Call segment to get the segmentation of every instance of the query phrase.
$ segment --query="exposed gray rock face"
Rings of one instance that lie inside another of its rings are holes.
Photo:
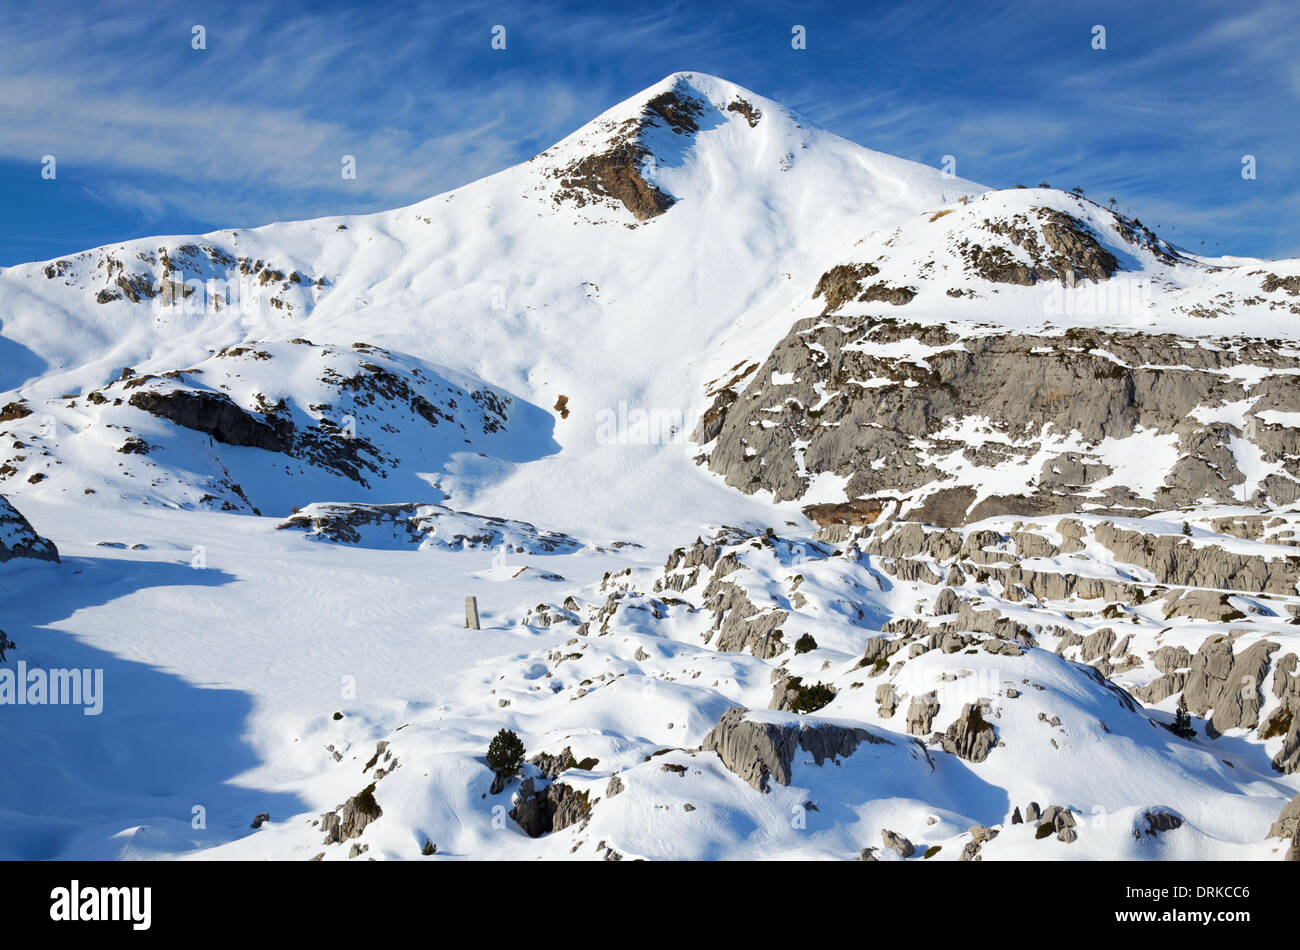
[[[949,725],[943,737],[942,746],[947,751],[969,761],[980,762],[986,759],[996,744],[995,727],[982,717],[980,704],[965,704],[961,716]]]
[[[903,859],[911,857],[915,852],[915,847],[909,839],[888,829],[882,829],[881,833],[884,848],[896,851]]]
[[[1300,771],[1300,715],[1293,711],[1290,726],[1285,736],[1282,747],[1272,761],[1275,769],[1284,774],[1293,774]]]
[[[939,704],[937,700],[937,692],[933,691],[922,695],[913,696],[907,712],[907,732],[911,735],[923,736],[930,733],[933,721],[939,710]]]
[[[531,758],[529,762],[538,767],[544,777],[548,779],[554,779],[565,770],[574,767],[576,760],[569,746],[557,754],[539,753]]]
[[[325,832],[324,844],[337,843],[360,836],[368,825],[382,816],[383,812],[374,798],[375,783],[373,783],[356,795],[351,797],[333,811],[323,814],[321,818],[321,827]]]
[[[900,649],[902,645],[899,641],[885,637],[871,637],[866,642],[863,656],[858,664],[858,668],[883,669],[882,665],[891,656]]]
[[[1143,686],[1134,688],[1130,692],[1144,703],[1154,705],[1183,690],[1186,679],[1186,674],[1181,672],[1170,672]]]
[[[726,767],[757,790],[767,792],[769,777],[782,785],[790,785],[792,763],[797,750],[808,752],[819,767],[825,760],[849,756],[864,742],[875,744],[890,744],[888,740],[860,728],[848,728],[826,723],[783,724],[755,722],[745,718],[747,710],[733,707],[725,712],[719,722],[702,741],[701,750],[716,752]]]
[[[894,715],[899,700],[893,684],[879,684],[876,690],[875,699],[879,706],[879,714],[885,718],[890,718]]]
[[[714,646],[722,652],[747,652],[764,659],[774,657],[787,649],[780,626],[790,617],[785,611],[777,609],[761,610],[749,597],[741,586],[718,578],[714,579],[705,590],[705,606],[714,612],[715,618],[714,628],[718,633]]]
[[[1041,819],[1028,819],[1039,823],[1037,837],[1044,837],[1054,833],[1059,840],[1065,843],[1071,843],[1077,840],[1076,821],[1073,814],[1066,806],[1052,805],[1042,812]],[[1036,806],[1031,802],[1031,806],[1036,810]]]
[[[588,794],[563,783],[552,783],[540,789],[536,789],[534,780],[530,778],[521,783],[517,799],[510,815],[531,838],[577,824],[590,816],[591,808]]]
[[[1151,658],[1157,670],[1163,673],[1170,673],[1180,670],[1186,670],[1191,666],[1192,654],[1184,647],[1165,646],[1156,650]]]
[[[772,699],[769,708],[798,713],[807,713],[814,712],[830,703],[836,694],[834,688],[821,683],[809,685],[804,683],[801,677],[781,676],[775,684]]]
[[[1267,371],[1300,368],[1300,356],[1259,341],[1218,341],[1223,345],[1197,346],[1172,335],[1072,329],[1062,337],[1009,334],[962,335],[946,326],[907,324],[892,318],[839,316],[799,320],[759,367],[717,399],[692,436],[699,443],[712,443],[707,465],[742,491],[770,490],[778,501],[800,498],[818,473],[847,477],[846,503],[883,508],[887,495],[912,500],[902,517],[944,527],[1003,513],[1032,516],[1092,509],[1123,513],[1167,510],[1209,499],[1224,503],[1238,502],[1245,477],[1236,464],[1232,440],[1245,438],[1285,471],[1262,483],[1257,501],[1288,505],[1300,492],[1300,430],[1269,424],[1252,415],[1247,433],[1224,423],[1197,423],[1193,409],[1252,399],[1252,413],[1300,410],[1300,396],[1272,383],[1248,389],[1223,371],[1247,365]],[[943,485],[945,468],[961,467],[977,481],[1001,464],[1029,464],[1038,457],[1044,426],[1048,432],[1077,433],[1088,447],[1131,436],[1140,429],[1176,438],[1180,454],[1153,495],[1120,485],[1098,490],[1108,466],[1092,451],[1072,451],[1035,466],[1033,491],[1020,495],[982,497],[972,487]],[[940,434],[947,424],[974,417],[988,420],[997,436],[977,447]],[[840,281],[824,278],[826,299],[847,299],[860,275],[844,272]],[[889,355],[912,349],[924,356]]]
[[[937,616],[943,616],[953,614],[958,612],[960,605],[960,600],[954,591],[949,587],[945,587],[939,594],[936,599],[934,606],[934,611]]]
[[[1300,835],[1300,795],[1297,795],[1286,804],[1279,815],[1278,819],[1273,823],[1267,836],[1288,839],[1293,839]]]
[[[1178,536],[1152,534],[1121,529],[1104,522],[1096,527],[1094,534],[1098,542],[1110,549],[1119,560],[1150,570],[1159,584],[1286,594],[1293,594],[1300,577],[1300,556],[1268,558],[1229,552],[1216,545],[1199,545]],[[1203,619],[1222,619],[1217,613]],[[1188,592],[1203,595],[1207,592]]]
[[[223,393],[182,389],[173,389],[162,392],[145,390],[134,393],[127,399],[130,405],[183,427],[207,433],[218,442],[236,446],[247,446],[274,452],[288,452],[294,439],[292,425],[272,425],[256,418]]]
[[[980,851],[983,845],[998,836],[1001,830],[980,825],[973,825],[968,829],[972,840],[966,843],[959,858],[960,861],[981,861]],[[1019,812],[1017,808],[1013,823],[1019,823]]]
[[[625,790],[625,786],[620,777],[616,774],[611,776],[607,784],[606,793],[606,798],[611,798],[621,793]]]
[[[1267,837],[1275,837],[1290,840],[1291,844],[1284,857],[1286,862],[1300,862],[1300,795],[1296,795],[1283,809],[1278,818],[1271,827]]]
[[[0,564],[15,559],[29,559],[58,562],[59,556],[56,546],[50,541],[37,534],[25,517],[4,497],[0,495]]]
[[[1234,658],[1232,641],[1227,636],[1217,635],[1207,638],[1193,658],[1183,695],[1190,711],[1202,717],[1211,709],[1215,710],[1206,731],[1212,738],[1231,728],[1254,728],[1259,722],[1259,713],[1263,703],[1260,687],[1270,667],[1269,658],[1279,645],[1268,641],[1254,644]]]

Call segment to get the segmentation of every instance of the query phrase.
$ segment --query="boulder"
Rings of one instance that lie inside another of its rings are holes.
[[[915,852],[915,847],[909,839],[888,829],[882,829],[881,834],[884,848],[896,851],[904,859],[911,857]]]

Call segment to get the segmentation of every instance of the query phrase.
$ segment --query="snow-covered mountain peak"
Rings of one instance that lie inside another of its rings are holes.
[[[848,142],[746,88],[701,73],[675,73],[602,114],[532,160],[396,211],[130,241],[0,272],[0,568],[7,650],[34,668],[104,668],[105,716],[1,715],[0,857],[211,855],[314,858],[479,857],[858,857],[874,860],[1274,856],[1300,805],[1300,556],[1300,262],[1199,258],[1085,196],[1047,188],[993,190]],[[516,782],[490,773],[482,754],[502,727],[517,732],[529,755]],[[208,808],[208,830],[190,825],[193,802]],[[90,784],[110,803],[85,809]]]
[[[555,203],[577,207],[598,206],[626,209],[639,222],[660,216],[682,199],[714,206],[723,195],[732,200],[730,184],[743,184],[742,203],[758,205],[807,187],[806,176],[819,175],[823,181],[850,179],[879,212],[913,211],[981,192],[984,188],[923,165],[870,151],[822,129],[778,103],[724,79],[699,73],[677,72],[618,104],[533,159],[542,178],[556,181]]]

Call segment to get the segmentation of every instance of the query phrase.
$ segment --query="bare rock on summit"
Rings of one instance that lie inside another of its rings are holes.
[[[689,137],[700,131],[702,121],[720,122],[722,114],[717,107],[693,94],[680,78],[674,87],[653,97],[645,103],[639,115],[619,123],[611,122],[601,130],[606,136],[604,144],[597,150],[582,156],[551,173],[561,185],[553,197],[556,203],[583,207],[590,204],[622,204],[639,222],[661,215],[675,204],[675,198],[645,178],[642,172],[643,165],[655,156],[649,140],[655,129],[670,130],[674,134]],[[747,119],[757,122],[752,113]]]

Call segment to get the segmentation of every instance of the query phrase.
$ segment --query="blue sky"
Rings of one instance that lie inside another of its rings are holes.
[[[951,153],[961,176],[998,188],[1043,181],[1118,202],[1174,242],[1202,252],[1300,257],[1300,3],[1074,3],[1045,0],[874,3],[620,3],[603,6],[545,2],[410,5],[404,10],[376,4],[28,3],[0,0],[0,266],[53,257],[116,240],[402,206],[525,160],[623,98],[680,69],[717,74],[785,104],[822,126],[866,146],[936,166]],[[357,156],[356,180],[338,174],[345,153]],[[791,49],[791,27],[806,27],[807,50]],[[190,48],[195,23],[206,27],[206,50]],[[491,29],[506,26],[506,50],[491,49]],[[55,155],[57,178],[42,180],[41,158]],[[1255,155],[1257,178],[1242,179],[1242,156]],[[1093,26],[1106,27],[1106,50],[1092,49]]]

